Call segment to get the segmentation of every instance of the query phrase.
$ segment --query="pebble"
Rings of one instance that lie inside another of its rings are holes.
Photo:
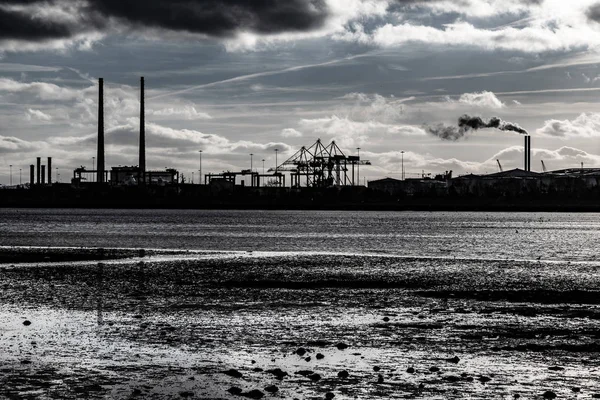
[[[186,398],[191,397],[195,396],[194,395],[194,393],[189,391],[184,391],[179,393],[180,397]]]
[[[27,320],[25,320],[24,322],[23,320],[23,325],[26,326],[27,326],[31,325],[31,321]]]
[[[338,377],[342,379],[344,379],[348,378],[349,374],[346,370],[345,370],[338,372]]]
[[[335,394],[331,392],[327,392],[325,395],[325,398],[329,400],[334,398],[335,396]]]
[[[312,380],[314,382],[320,381],[321,377],[318,373],[314,373],[314,374],[308,376],[308,378]]]
[[[265,391],[271,393],[275,393],[279,391],[279,389],[278,387],[274,385],[270,385],[270,386],[264,388]]]
[[[241,388],[237,387],[232,387],[228,389],[227,388],[227,392],[234,395],[239,395],[244,391]]]
[[[310,370],[303,370],[295,372],[295,374],[301,375],[302,376],[306,376],[304,377],[314,374],[314,371]]]
[[[437,367],[433,366],[434,367],[430,367],[429,370],[431,372],[438,372],[441,370]]]
[[[557,396],[554,392],[550,391],[545,391],[542,396],[546,399],[553,399],[557,397]]]
[[[572,387],[571,390],[576,393],[580,392],[581,389],[578,387]]]
[[[384,379],[383,375],[379,374],[378,377],[378,383],[384,383]]]
[[[288,373],[284,371],[283,371],[279,368],[275,368],[277,369],[272,369],[265,371],[268,373],[275,375],[276,378],[280,380],[282,380],[286,375],[287,377]]]
[[[306,363],[307,362],[310,362],[311,361],[311,357],[309,356],[305,358]]]
[[[592,398],[600,398],[600,394],[594,394],[593,393]]]
[[[407,368],[406,372],[411,374],[415,373],[415,369],[412,367],[408,367],[410,368]]]
[[[376,372],[380,371],[381,368],[379,366],[375,366],[374,365],[373,370]]]
[[[241,378],[243,375],[238,370],[234,369],[230,369],[224,372],[223,373],[229,376],[236,378]]]
[[[348,348],[349,346],[346,344],[341,342],[336,345],[336,346],[339,350],[343,350]]]
[[[298,355],[302,357],[303,356],[307,353],[307,350],[303,348],[299,348],[294,352]]]
[[[325,358],[325,356],[321,353],[317,353],[316,355],[316,359],[319,360]]]
[[[264,397],[264,393],[261,391],[257,389],[254,389],[246,393],[243,393],[242,396],[247,397],[253,399],[262,399],[260,398]]]
[[[390,318],[388,317],[384,317],[383,320],[385,322],[389,322],[390,320]]]
[[[485,383],[491,381],[491,378],[490,378],[486,376],[480,376],[478,380],[483,383]]]
[[[549,367],[548,369],[554,371],[560,371],[564,370],[564,368],[559,366],[551,366],[553,367]]]
[[[454,363],[458,363],[460,361],[459,357],[455,356],[453,357],[445,360],[448,362]]]

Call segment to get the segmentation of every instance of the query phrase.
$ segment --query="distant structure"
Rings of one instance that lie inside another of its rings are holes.
[[[144,84],[144,77],[140,77],[140,127],[139,150],[139,159],[140,178],[140,183],[145,183],[146,162],[145,149],[146,145],[145,140],[145,107]]]
[[[360,156],[346,156],[337,145],[334,140],[325,147],[319,138],[313,145],[307,148],[304,146],[288,159],[275,169],[278,171],[290,171],[291,187],[303,187],[355,186],[360,184],[355,181],[355,168],[358,172],[358,165],[371,165],[370,161],[366,160],[360,160]]]
[[[97,169],[96,173],[97,177],[96,181],[101,184],[105,182],[105,173],[104,144],[104,123],[103,90],[103,78],[99,78],[99,89],[98,112],[98,128],[97,151]]]

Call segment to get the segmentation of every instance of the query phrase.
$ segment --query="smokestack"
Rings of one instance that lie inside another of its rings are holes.
[[[104,151],[104,127],[103,92],[103,78],[99,78],[99,90],[98,113],[98,131],[97,154],[97,183],[104,183],[104,172],[105,168]]]
[[[531,136],[528,135],[524,137],[528,138],[527,139],[527,172],[531,171]]]
[[[30,187],[33,187],[35,183],[35,165],[31,164],[33,165],[30,165]]]
[[[141,177],[141,182],[145,183],[146,162],[145,157],[145,108],[144,85],[144,77],[141,77],[140,82],[141,87],[140,90],[140,106],[141,104],[140,113],[140,128],[139,151],[139,166]]]
[[[47,166],[43,165],[41,167],[41,183],[44,184],[45,184],[45,167]]]
[[[47,168],[48,168],[47,172],[48,178],[48,184],[51,184],[52,182],[52,157],[48,157],[47,162]]]
[[[37,157],[36,161],[37,166],[37,170],[36,179],[37,184],[40,184],[41,182],[41,157]]]

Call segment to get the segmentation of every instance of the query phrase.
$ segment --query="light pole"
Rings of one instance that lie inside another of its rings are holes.
[[[265,173],[265,159],[262,159],[262,172],[264,176]]]
[[[19,172],[19,185],[22,185],[22,170],[20,167]]]
[[[253,153],[250,153],[250,157],[251,165],[250,172],[254,171],[253,170]]]
[[[9,165],[10,169],[10,186],[12,186],[12,165],[13,164]]]
[[[93,164],[92,167],[92,171],[96,170],[95,169],[95,157],[92,157]],[[97,180],[97,172],[96,174],[96,182]]]
[[[199,181],[201,185],[202,183],[202,150],[199,150]]]
[[[404,180],[405,176],[404,171],[404,164],[403,159],[404,151],[401,151],[401,180]]]
[[[360,184],[360,147],[357,147],[358,164],[357,165],[357,180],[359,186]]]

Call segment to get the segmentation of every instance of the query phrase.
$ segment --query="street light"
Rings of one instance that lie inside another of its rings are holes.
[[[202,150],[199,150],[199,179],[201,185],[202,183]]]
[[[404,168],[404,164],[403,159],[404,151],[401,151],[401,180],[404,180],[405,178]]]
[[[357,157],[358,155],[357,173],[357,181],[359,186],[360,184],[360,147],[357,147],[357,153],[358,151]]]
[[[12,163],[10,166],[9,164],[10,170],[10,186],[12,186],[12,165],[13,167]]]

